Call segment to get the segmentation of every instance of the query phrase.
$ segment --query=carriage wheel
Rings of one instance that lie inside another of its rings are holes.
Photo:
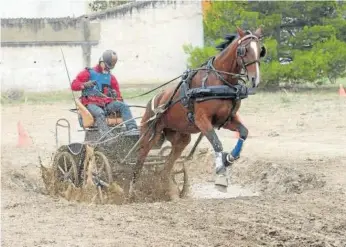
[[[78,170],[76,163],[73,156],[69,152],[65,151],[57,153],[54,159],[53,167],[56,180],[59,182],[69,182],[73,184],[74,186],[78,186],[79,185],[79,181]]]
[[[104,196],[102,188],[107,187],[113,182],[112,170],[107,157],[101,152],[99,151],[95,151],[94,154],[94,163],[91,169],[88,173],[88,174],[92,173],[92,179],[93,181],[97,187],[97,194],[93,197],[92,202],[96,202],[97,198],[99,198],[101,204],[105,203],[104,202]]]
[[[187,194],[189,185],[188,184],[188,176],[184,163],[176,163],[173,172],[172,177],[173,181],[176,185],[178,187],[180,199],[186,196]]]
[[[94,152],[95,160],[95,164],[93,172],[101,182],[104,182],[109,185],[110,184],[114,181],[113,180],[112,170],[107,157],[101,152],[100,151],[96,151]]]

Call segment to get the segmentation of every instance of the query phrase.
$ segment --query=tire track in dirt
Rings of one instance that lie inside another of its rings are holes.
[[[25,106],[21,111],[8,107],[4,112],[5,125],[1,127],[6,138],[5,143],[13,146],[2,147],[4,158],[2,156],[2,246],[79,246],[83,247],[96,246],[208,246],[317,246],[328,246],[346,247],[346,201],[345,156],[342,146],[345,140],[345,117],[340,114],[344,103],[334,98],[328,101],[320,100],[323,96],[315,97],[305,96],[294,100],[283,107],[272,95],[264,97],[260,96],[259,101],[244,101],[243,114],[251,136],[244,150],[242,158],[233,167],[241,170],[231,175],[245,185],[264,189],[259,197],[223,199],[184,199],[177,202],[162,202],[125,205],[96,205],[80,204],[52,198],[39,192],[43,185],[38,179],[37,154],[55,150],[53,129],[56,119],[60,117],[67,117],[73,125],[78,126],[75,116],[67,112],[69,105]],[[200,159],[187,168],[192,182],[204,182],[211,177],[212,167],[212,158],[198,155]],[[34,138],[38,149],[31,148],[19,150],[14,147],[16,140],[15,124],[18,119],[18,112],[25,121],[25,126]],[[222,135],[225,149],[229,150],[234,144],[233,133],[222,131]],[[325,128],[326,117],[330,117],[329,128]],[[261,172],[267,173],[266,178],[261,180]],[[276,167],[266,166],[265,163],[274,163]],[[278,133],[274,136],[268,136],[273,131]],[[322,114],[327,108],[329,116]]]
[[[193,222],[193,226],[188,224],[184,225],[184,229],[188,229],[189,227],[207,229],[207,232],[214,232],[210,239],[219,238],[223,238],[223,232],[226,232],[236,238],[249,240],[249,237],[253,238],[254,242],[271,241],[278,239],[278,241],[284,242],[288,239],[296,239],[294,243],[305,243],[310,244],[317,241],[321,242],[326,241],[334,242],[335,238],[326,236],[326,234],[313,234],[306,232],[301,233],[301,228],[296,228],[294,223],[287,225],[287,222],[291,222],[288,217],[286,220],[282,215],[271,215],[272,220],[268,223],[266,223],[268,215],[267,213],[264,214],[250,203],[246,204],[243,204],[244,199],[235,199],[231,200],[228,200],[217,205],[210,205],[210,209],[203,207],[199,208],[195,206],[193,208],[196,210],[186,212],[190,215],[189,220]],[[221,209],[220,204],[224,204],[228,203],[223,210],[211,210],[215,208]],[[179,208],[186,207],[186,204],[180,204]],[[207,202],[204,200],[197,204],[199,205]],[[178,214],[179,218],[179,211],[175,211],[174,214]],[[152,214],[150,217],[155,219],[155,215]],[[285,222],[280,222],[280,219],[285,219]],[[206,211],[209,211],[210,215],[206,215]],[[207,227],[204,222],[209,222]],[[242,204],[241,207],[234,204]],[[216,232],[220,235],[215,236]],[[262,236],[262,238],[255,237],[257,236]],[[157,217],[162,217],[158,215]]]
[[[325,244],[332,246],[339,246],[333,244],[338,238],[343,241],[340,237],[344,228],[342,222],[335,224],[344,214],[343,202],[337,192],[331,201],[322,200],[323,196],[332,196],[328,192],[319,192],[315,190],[308,190],[298,194],[276,195],[268,195],[255,198],[247,198],[220,200],[193,200],[189,199],[176,203],[166,203],[140,204],[124,205],[124,209],[131,211],[135,210],[125,222],[135,224],[135,228],[128,227],[121,229],[121,233],[131,236],[135,239],[157,239],[149,229],[156,228],[155,232],[160,238],[160,243],[165,242],[173,244],[191,246],[206,246],[222,244],[221,246],[234,243],[227,242],[231,235],[233,241],[237,241],[255,244],[270,242],[279,244],[292,245],[299,243],[308,246],[317,246]],[[24,185],[33,183],[29,178],[14,172],[14,182]],[[37,197],[34,192],[39,192],[32,187],[20,186],[16,190],[22,190],[26,193],[30,193],[32,197]],[[5,209],[17,209],[29,205],[26,203],[10,205]],[[309,223],[304,205],[310,209],[309,217],[314,218],[313,223]],[[107,205],[98,207],[104,212],[108,210],[115,210]],[[84,227],[93,228],[93,221],[84,223]],[[307,202],[304,197],[316,199]],[[319,222],[320,226],[314,227],[315,222]],[[281,209],[279,205],[285,204],[285,208]],[[149,214],[143,214],[144,207]],[[101,220],[100,224],[102,228],[105,224]],[[42,224],[48,222],[41,219]],[[64,227],[64,225],[57,224],[57,226]],[[168,228],[170,235],[166,235]],[[297,205],[303,206],[297,209]],[[339,202],[340,207],[334,200]],[[13,182],[11,175],[9,179]]]

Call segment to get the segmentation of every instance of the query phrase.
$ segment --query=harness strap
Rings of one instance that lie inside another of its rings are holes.
[[[207,63],[206,68],[209,70],[207,70],[205,75],[203,79],[202,80],[202,88],[206,88],[206,83],[208,79],[210,70],[209,69],[209,68],[213,69],[212,62],[213,64],[214,59],[209,59]]]
[[[141,124],[141,126],[157,119],[170,107],[180,102],[188,109],[188,118],[193,123],[194,102],[201,102],[214,99],[223,99],[232,100],[232,104],[233,106],[230,114],[223,125],[236,113],[234,111],[238,101],[248,97],[249,91],[245,85],[238,84],[236,85],[232,85],[221,76],[220,73],[230,75],[239,79],[241,79],[240,74],[235,74],[219,71],[214,68],[213,63],[215,57],[211,57],[205,64],[206,68],[201,68],[194,70],[188,70],[182,75],[150,91],[132,98],[138,97],[149,93],[169,83],[178,78],[182,78],[180,82],[176,87],[171,97],[166,103],[155,108],[155,102],[156,94],[150,103],[152,112],[155,113],[147,121]],[[190,89],[190,83],[199,70],[208,70],[202,81],[202,86],[199,88],[194,88]],[[227,85],[210,86],[206,86],[210,71],[214,72],[220,81]],[[181,89],[179,98],[173,101],[175,95],[179,89]]]

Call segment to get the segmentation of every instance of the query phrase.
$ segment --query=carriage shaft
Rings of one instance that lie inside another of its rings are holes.
[[[196,149],[201,141],[203,137],[203,135],[201,132],[198,138],[195,143],[190,152],[186,158],[187,160],[191,159],[196,150]]]

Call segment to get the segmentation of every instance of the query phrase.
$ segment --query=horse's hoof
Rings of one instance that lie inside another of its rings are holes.
[[[214,181],[215,186],[218,186],[226,188],[228,187],[228,180],[226,175],[216,175],[215,182]]]
[[[218,185],[215,185],[215,189],[220,192],[225,193],[227,193],[227,187]]]
[[[176,201],[178,201],[180,199],[179,195],[175,194],[170,194],[169,196],[169,200],[173,202]]]

